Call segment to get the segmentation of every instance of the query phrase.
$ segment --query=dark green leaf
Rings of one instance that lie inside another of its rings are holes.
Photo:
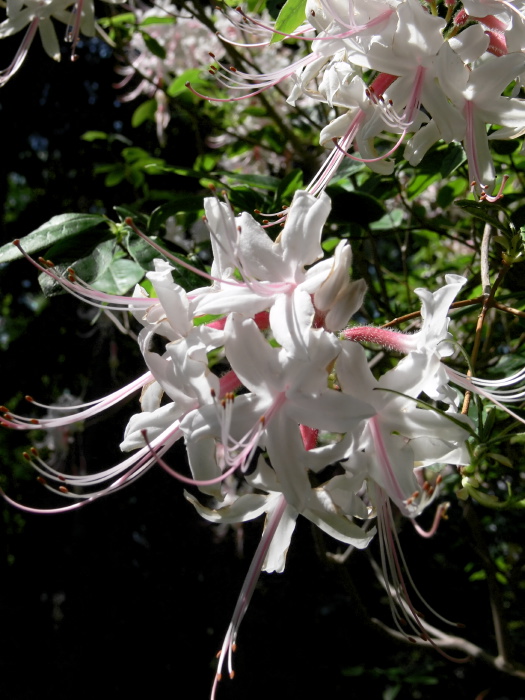
[[[21,244],[27,253],[32,254],[48,248],[59,241],[75,237],[94,229],[106,220],[103,216],[94,214],[81,214],[69,213],[56,216],[36,230],[20,239]],[[20,258],[22,254],[12,243],[0,247],[0,263],[6,262]]]
[[[203,198],[199,195],[190,196],[182,194],[176,196],[170,201],[158,207],[152,212],[148,229],[149,232],[156,232],[169,217],[173,216],[179,212],[197,212],[203,210]]]
[[[447,178],[462,164],[466,161],[466,155],[461,145],[453,143],[448,145],[444,151],[440,151],[442,158],[440,169],[440,173],[443,179]]]
[[[292,198],[296,190],[303,188],[303,171],[300,169],[293,170],[281,180],[277,189],[277,201],[279,206],[282,200],[288,200]]]
[[[504,231],[508,233],[511,233],[507,224],[499,220],[497,213],[499,211],[504,213],[506,219],[506,214],[503,208],[493,203],[477,202],[470,200],[457,200],[455,203],[460,207],[470,214],[494,227],[497,230]]]
[[[151,53],[159,58],[164,59],[166,58],[166,52],[163,46],[160,45],[160,43],[146,32],[142,32],[142,36],[147,48]]]

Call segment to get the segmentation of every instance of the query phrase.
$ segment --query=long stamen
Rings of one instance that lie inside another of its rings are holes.
[[[66,426],[86,419],[106,409],[115,405],[152,381],[154,376],[149,371],[125,387],[103,398],[82,404],[71,406],[54,406],[41,404],[28,395],[25,399],[32,404],[50,411],[69,412],[70,415],[58,418],[29,418],[11,412],[5,406],[0,406],[0,411],[3,415],[0,419],[0,425],[14,429],[29,430],[37,428],[48,429]]]
[[[215,699],[217,685],[222,677],[222,668],[226,661],[230,678],[234,678],[232,655],[236,648],[236,640],[240,625],[247,610],[261,572],[264,561],[278,526],[283,516],[287,506],[286,499],[281,494],[278,498],[276,505],[267,522],[263,535],[252,560],[236,604],[232,618],[218,656],[218,666],[211,693],[211,700]]]

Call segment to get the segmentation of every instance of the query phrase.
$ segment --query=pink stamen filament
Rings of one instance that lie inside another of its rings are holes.
[[[119,296],[120,295],[112,295],[97,291],[89,287],[84,283],[73,282],[56,274],[52,268],[43,266],[26,253],[18,239],[12,242],[20,251],[27,260],[37,269],[50,277],[54,280],[75,297],[82,301],[98,308],[121,311],[123,306],[128,310],[148,309],[155,301],[148,298]],[[120,304],[119,306],[111,304]]]
[[[37,419],[29,418],[9,412],[0,418],[0,424],[12,429],[29,430],[37,428],[46,429],[61,427],[84,420],[122,401],[149,383],[154,379],[152,373],[148,372],[125,387],[105,397],[83,404],[65,407],[46,406],[35,401],[29,397],[30,403],[47,410],[64,412],[77,411],[76,413],[60,418],[43,418]]]
[[[32,19],[23,40],[16,53],[11,63],[7,68],[0,71],[0,86],[6,84],[9,80],[21,67],[26,57],[35,35],[40,22],[39,16]]]
[[[218,683],[221,679],[221,671],[226,659],[230,678],[234,677],[232,658],[232,654],[236,646],[236,640],[239,628],[250,602],[262,569],[263,564],[276,531],[287,506],[286,498],[282,495],[278,497],[277,502],[269,518],[262,536],[249,568],[235,607],[231,622],[228,628],[219,656],[218,666],[211,693],[211,700],[215,698]]]

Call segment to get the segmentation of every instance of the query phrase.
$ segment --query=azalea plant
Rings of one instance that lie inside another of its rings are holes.
[[[239,631],[262,572],[284,572],[299,521],[311,523],[326,557],[353,572],[358,550],[371,551],[370,565],[391,613],[377,627],[411,647],[428,647],[451,663],[468,664],[476,658],[511,679],[525,678],[516,650],[523,641],[518,599],[523,562],[521,511],[525,505],[521,448],[524,432],[523,292],[520,273],[525,241],[523,175],[525,6],[504,0],[464,2],[289,0],[279,9],[265,2],[212,10],[197,3],[108,4],[95,9],[91,2],[8,2],[0,38],[26,33],[0,81],[6,91],[25,75],[23,63],[38,32],[48,57],[61,59],[56,20],[64,24],[72,60],[89,50],[114,61],[114,99],[127,106],[128,124],[116,119],[113,132],[90,127],[78,135],[97,194],[82,207],[67,206],[30,230],[21,230],[24,177],[12,172],[6,232],[11,240],[0,249],[1,272],[35,270],[39,285],[31,306],[46,316],[65,294],[89,309],[92,325],[111,329],[114,347],[132,347],[134,371],[124,381],[113,371],[110,390],[96,394],[86,377],[77,399],[49,379],[47,401],[12,390],[1,409],[2,437],[26,435],[19,450],[24,472],[13,479],[13,458],[4,457],[2,493],[8,512],[40,515],[76,512],[129,487],[151,470],[168,474],[197,514],[221,532],[243,533],[247,521],[260,520],[261,534],[224,636],[211,686],[211,699],[219,695],[224,674],[231,676]],[[455,537],[446,529],[454,518],[463,517],[483,564],[464,562],[471,581],[487,580],[495,642],[490,650],[458,629],[463,623],[427,600],[398,532],[407,522],[424,541],[440,533],[442,549]],[[111,439],[123,455],[92,464],[75,450],[84,427],[120,406],[134,407],[119,429],[111,420]],[[2,343],[8,351],[33,324],[14,298],[5,295]],[[507,522],[516,528],[489,546],[490,526],[496,516],[502,533]],[[26,473],[35,474],[39,491],[23,485]],[[399,679],[383,696],[392,698],[403,689]],[[373,669],[357,666],[347,674],[365,676]],[[29,206],[39,199],[34,189],[25,194]]]

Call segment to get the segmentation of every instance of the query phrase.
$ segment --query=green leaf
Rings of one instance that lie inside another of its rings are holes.
[[[109,28],[115,26],[126,24],[135,24],[136,20],[134,13],[128,12],[129,13],[116,14],[110,17],[102,18],[97,20],[102,27]]]
[[[105,221],[104,216],[93,214],[81,214],[69,213],[56,216],[36,230],[20,239],[20,243],[26,252],[30,254],[44,250],[59,241],[75,237],[88,231],[92,230]],[[22,253],[10,242],[0,248],[0,263],[7,262],[22,257]]]
[[[166,51],[156,39],[151,36],[146,32],[142,32],[142,37],[146,46],[151,53],[157,57],[164,60],[166,57]]]
[[[292,33],[296,29],[305,21],[305,16],[306,0],[288,0],[279,13],[275,25],[275,30],[288,34]],[[274,33],[270,43],[275,43],[281,41],[286,38],[279,34]]]
[[[278,187],[277,192],[278,204],[283,200],[287,200],[292,198],[295,192],[303,187],[303,171],[300,169],[294,169],[283,178]]]
[[[149,233],[158,231],[159,229],[170,216],[173,216],[179,212],[188,212],[192,211],[197,212],[203,210],[203,200],[202,196],[198,195],[189,196],[189,195],[180,194],[175,196],[172,200],[158,207],[152,212],[148,228]]]
[[[486,573],[484,570],[480,570],[476,572],[475,572],[469,576],[469,581],[476,581],[485,580],[487,577]]]
[[[370,229],[376,231],[390,231],[401,226],[404,216],[404,211],[400,209],[395,209],[385,214],[378,220],[370,223]]]
[[[452,143],[447,146],[443,154],[440,153],[443,157],[440,168],[440,173],[443,179],[447,178],[461,165],[466,161],[466,155],[463,147],[459,144]]]
[[[234,184],[250,185],[249,186],[268,191],[277,191],[279,187],[280,183],[279,179],[271,176],[254,174],[243,174],[231,173],[223,171],[214,172],[214,175],[225,175]]]
[[[159,258],[159,252],[146,241],[133,233],[127,233],[124,244],[128,252],[135,262],[140,265],[143,270],[153,270],[154,268],[152,261],[157,258]],[[155,237],[151,239],[155,242],[159,240]]]
[[[175,97],[182,93],[187,91],[186,83],[191,83],[196,89],[200,86],[206,84],[206,81],[201,78],[202,72],[203,72],[201,68],[194,68],[186,71],[174,79],[167,89],[167,94],[172,97]]]
[[[124,295],[141,280],[144,275],[144,269],[137,263],[131,260],[121,259],[114,259],[106,269],[92,284],[94,288],[109,294]]]
[[[90,142],[97,140],[108,140],[108,134],[104,132],[100,131],[92,130],[94,131],[88,131],[83,134],[80,138],[85,141]]]
[[[140,27],[145,27],[150,25],[167,24],[172,24],[176,23],[176,18],[172,16],[167,16],[163,17],[148,17],[142,20],[139,24]]]
[[[410,201],[422,193],[436,181],[440,179],[440,175],[437,171],[436,173],[423,173],[416,176],[409,184],[406,190],[406,195]]]
[[[507,219],[505,210],[501,207],[493,203],[477,202],[470,200],[458,200],[454,203],[470,214],[491,225],[497,230],[504,231],[511,233],[506,223],[499,220],[496,211],[502,211]]]
[[[110,264],[115,254],[115,238],[101,242],[96,239],[94,246],[84,240],[60,242],[49,251],[49,255],[64,260],[53,268],[54,275],[60,277],[67,277],[68,269],[72,268],[78,277],[89,284],[95,281],[99,275],[103,273]],[[56,296],[65,292],[61,284],[48,274],[42,272],[39,276],[39,284],[46,297]]]
[[[154,121],[155,114],[157,107],[157,103],[155,99],[151,99],[144,102],[137,107],[132,116],[131,121],[131,125],[135,128],[141,125],[145,121],[149,120]]]

